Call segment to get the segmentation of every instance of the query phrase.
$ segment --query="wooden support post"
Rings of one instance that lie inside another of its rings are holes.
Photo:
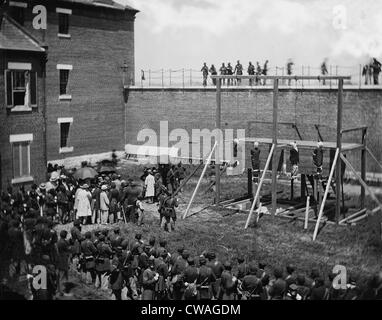
[[[372,190],[366,183],[359,175],[354,168],[346,158],[341,154],[341,158],[348,168],[352,171],[355,176],[359,181],[362,186],[370,193],[370,195],[375,202],[377,203],[378,207],[373,210],[373,213],[378,212],[376,211],[382,210],[382,205],[380,201],[378,199],[375,194]]]
[[[361,215],[366,213],[366,209],[365,208],[361,210],[355,213],[354,213],[347,217],[343,219],[338,223],[341,224],[342,224],[348,221]]]
[[[248,168],[247,171],[247,185],[248,195],[252,200],[253,198],[253,179],[252,168]]]
[[[216,181],[216,205],[219,205],[220,201],[220,192],[221,188],[220,181],[220,159],[219,148],[222,142],[223,141],[218,141],[217,140],[218,146],[215,153],[215,159]],[[216,139],[220,140],[221,117],[221,80],[217,78],[216,91],[216,100],[217,104],[216,109],[216,128],[219,133],[218,134],[218,138]]]
[[[255,196],[253,200],[249,214],[246,222],[245,229],[247,229],[251,219],[254,209],[255,205],[258,200],[261,188],[265,178],[266,172],[268,169],[270,161],[272,157],[272,155],[275,149],[275,145],[273,144],[272,146],[265,165],[259,184],[257,188]]]
[[[342,122],[343,100],[343,79],[339,79],[338,86],[338,95],[337,118],[337,149],[341,155],[342,141]],[[337,224],[339,223],[341,208],[341,159],[337,156],[336,173],[336,203],[335,220]],[[328,184],[330,186],[331,179],[329,179]]]
[[[300,192],[301,193],[300,197],[301,195],[301,200],[305,199],[306,195],[306,176],[305,174],[301,174],[301,185],[300,190],[301,188]]]
[[[305,217],[304,229],[306,230],[308,227],[309,213],[310,201],[310,197],[308,196],[306,200]]]
[[[291,195],[290,199],[293,200],[294,200],[294,179],[291,179]]]
[[[203,170],[198,182],[192,195],[185,212],[183,216],[183,220],[184,219],[186,218],[191,206],[195,196],[197,192],[202,180],[204,175],[211,160],[212,155],[214,151],[217,146],[217,142],[215,142],[214,146],[211,151],[206,161],[206,163]]]
[[[362,143],[364,147],[361,151],[361,177],[365,182],[366,180],[366,160],[367,162],[366,155],[366,137],[367,129],[363,129],[362,132]],[[361,187],[361,208],[364,208],[365,206],[365,189],[362,185]]]
[[[328,182],[326,186],[326,188],[323,199],[321,204],[319,213],[313,236],[313,241],[316,239],[318,232],[320,221],[322,217],[327,197],[330,187],[330,183]],[[332,167],[331,168],[328,181],[332,181],[331,180],[333,176],[337,161],[339,158],[339,150],[337,147]]]
[[[274,146],[277,146],[278,124],[278,103],[279,83],[279,79],[275,78],[274,81],[273,104],[273,135],[272,142]],[[274,218],[277,208],[277,159],[276,154],[275,154],[272,160],[272,215]]]

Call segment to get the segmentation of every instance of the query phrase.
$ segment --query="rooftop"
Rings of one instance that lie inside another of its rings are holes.
[[[96,6],[121,10],[129,10],[138,12],[139,11],[135,9],[130,6],[127,5],[123,5],[112,0],[63,0],[61,1],[72,3],[77,3],[87,5]]]
[[[5,14],[1,22],[0,33],[0,49],[11,50],[25,51],[40,52],[44,52],[45,50],[40,44],[12,19]]]

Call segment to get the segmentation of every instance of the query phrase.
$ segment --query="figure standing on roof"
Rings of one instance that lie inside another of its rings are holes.
[[[234,70],[234,73],[238,76],[242,76],[243,74],[243,67],[239,60],[238,60]],[[235,80],[237,81],[237,85],[240,85],[241,84],[241,80],[242,79],[238,78]]]
[[[219,70],[220,71],[220,75],[227,75],[227,69],[224,62],[223,61],[222,65]],[[225,79],[222,79],[222,83],[220,84],[224,85],[225,83]]]
[[[321,71],[321,75],[323,76],[326,76],[328,74],[327,63],[327,59],[326,57],[320,67]],[[323,79],[323,85],[325,85],[325,79]]]
[[[215,67],[214,64],[212,64],[209,70],[209,71],[212,76],[217,75],[217,72]],[[214,77],[212,80],[214,86],[216,86],[216,80]]]
[[[286,67],[287,71],[287,75],[290,76],[291,76],[293,72],[292,68],[294,64],[295,63],[291,60],[293,59],[288,59]],[[292,85],[291,84],[291,79],[288,79],[288,86]]]
[[[203,77],[203,86],[205,87],[207,86],[207,82],[208,74],[209,70],[207,65],[204,61],[204,64],[201,70]]]

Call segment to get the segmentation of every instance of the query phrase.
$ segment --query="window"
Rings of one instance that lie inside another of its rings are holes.
[[[69,77],[69,70],[60,70],[60,95],[66,95],[67,93],[67,89]]]
[[[60,145],[59,152],[61,153],[65,153],[72,152],[74,148],[69,146],[69,136],[71,124],[73,122],[73,118],[58,118],[58,122],[60,130]]]
[[[10,140],[12,151],[12,158],[13,176],[12,183],[18,183],[23,182],[32,181],[30,163],[30,145],[33,138],[33,134],[21,134],[17,135],[11,135]]]
[[[73,68],[72,65],[63,64],[59,64],[58,63],[57,68],[59,71],[59,95],[60,93],[59,99],[62,100],[70,100],[71,98],[70,92],[68,92],[69,76],[70,70],[74,69]]]
[[[70,123],[61,123],[60,126],[60,146],[61,148],[65,148],[68,147],[68,141],[69,133]]]
[[[59,28],[58,33],[62,35],[68,35],[69,33],[69,15],[65,13],[58,13],[59,24]]]
[[[5,88],[6,92],[6,105],[11,108],[18,107],[23,110],[31,108],[33,106],[37,106],[37,73],[29,70],[19,69],[14,70],[6,70],[6,84]],[[8,66],[12,66],[12,64],[8,64]]]

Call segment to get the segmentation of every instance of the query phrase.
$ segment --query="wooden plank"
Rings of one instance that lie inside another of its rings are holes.
[[[269,166],[270,161],[272,157],[273,153],[275,149],[275,145],[272,145],[272,147],[268,156],[267,161],[260,180],[259,185],[258,187],[253,201],[251,207],[245,226],[245,229],[247,229],[251,219],[255,205],[258,199],[262,185],[263,184],[266,172]]]
[[[339,224],[341,224],[347,222],[348,220],[352,220],[351,219],[356,217],[366,212],[366,209],[361,209],[363,210],[360,210],[345,218],[340,221]]]
[[[343,129],[342,128],[341,133],[345,133],[355,131],[367,129],[367,126],[358,126],[360,127],[355,127]]]
[[[277,146],[278,123],[278,96],[279,90],[278,88],[279,80],[274,78],[273,104],[273,131],[272,144],[276,146]],[[274,152],[274,155],[272,159],[272,183],[271,187],[272,193],[272,216],[274,216],[276,212],[277,208],[277,167],[278,163],[277,158],[277,152]]]
[[[203,178],[203,176],[204,176],[211,159],[212,155],[214,151],[217,146],[217,142],[215,142],[214,146],[211,151],[206,161],[206,163],[203,170],[201,175],[197,184],[190,200],[187,207],[185,212],[183,216],[183,220],[184,219],[186,218],[191,206],[195,196],[197,192]]]
[[[371,151],[367,146],[366,149],[369,154],[381,169],[382,169],[382,165]]]
[[[369,216],[367,213],[354,219],[350,221],[347,222],[350,224],[352,224],[359,221],[364,219]]]
[[[330,183],[328,182],[326,186],[324,196],[321,205],[317,220],[317,221],[313,235],[313,240],[314,242],[316,238],[318,233],[319,225],[321,219],[323,214],[325,204],[330,187]],[[331,181],[332,177],[333,177],[334,171],[339,154],[339,149],[337,149],[336,152],[333,163],[330,173],[328,181]]]
[[[309,209],[310,205],[309,204],[310,200],[310,196],[308,196],[306,202],[305,218],[304,227],[305,231],[308,227],[309,213]]]
[[[372,190],[366,183],[359,175],[354,168],[346,158],[341,154],[341,158],[345,163],[348,168],[352,171],[355,176],[359,181],[362,186],[367,190],[372,198],[378,205],[378,207],[373,210],[373,214],[374,212],[375,209],[377,213],[378,210],[381,210],[382,206],[381,202],[378,199],[375,194]]]

